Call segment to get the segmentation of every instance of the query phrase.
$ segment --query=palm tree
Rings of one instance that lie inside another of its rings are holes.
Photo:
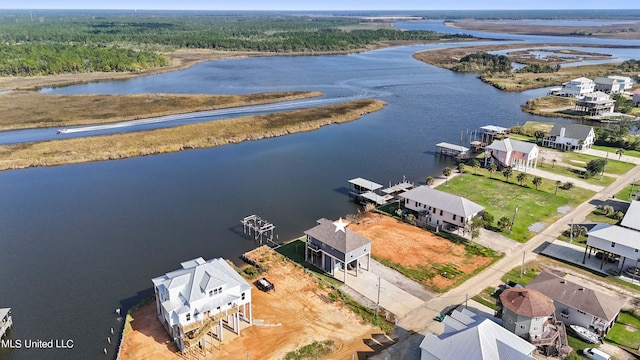
[[[474,174],[477,174],[477,170],[480,166],[480,162],[478,160],[474,159],[471,162],[471,166],[472,166],[474,170]]]
[[[521,184],[519,185],[523,186],[523,183],[528,179],[528,175],[525,173],[519,173],[517,176],[517,181]]]
[[[499,219],[497,224],[500,229],[504,231],[505,230],[510,228],[511,226],[511,221],[508,217],[504,216],[503,217]]]
[[[624,153],[624,149],[623,148],[618,148],[616,151],[616,155],[617,153],[619,157],[619,161],[620,160],[623,153]]]
[[[445,176],[446,182],[447,187],[448,185],[448,178],[451,174],[452,172],[451,168],[447,167],[443,170],[443,175]]]
[[[425,181],[427,186],[431,187],[434,183],[435,181],[433,177],[432,176],[428,176],[430,177],[427,177]]]
[[[488,168],[488,170],[490,174],[490,178],[492,178],[493,174],[497,171],[497,165],[495,164],[490,164]]]
[[[462,174],[463,173],[465,172],[465,164],[461,162],[460,162],[457,167],[458,172]]]
[[[563,183],[559,180],[558,179],[555,183],[555,193],[553,194],[557,194],[558,187],[559,188],[562,184]]]
[[[532,182],[536,188],[537,191],[539,187],[542,183],[542,178],[537,176],[533,178]]]
[[[556,160],[555,158],[551,160],[552,164],[552,170],[557,162],[557,158]]]
[[[512,176],[513,172],[512,168],[508,167],[509,168],[505,168],[502,173],[505,178],[507,182],[509,182],[509,178]]]

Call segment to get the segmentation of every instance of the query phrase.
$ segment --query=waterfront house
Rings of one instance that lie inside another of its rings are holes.
[[[537,160],[539,153],[539,149],[536,144],[507,138],[500,140],[495,140],[486,148],[485,155],[485,166],[487,166],[487,162],[494,163],[500,168],[511,167],[517,170],[525,171],[529,169],[537,167]]]
[[[621,82],[613,78],[609,77],[596,77],[594,81],[595,85],[594,90],[603,92],[609,94],[618,94],[624,90],[624,83]]]
[[[632,78],[624,76],[608,76],[608,78],[613,79],[620,84],[620,92],[627,91],[625,90],[630,90],[633,86],[633,82]]]
[[[460,359],[485,360],[531,360],[536,347],[505,329],[491,320],[477,317],[465,310],[466,314],[456,310],[451,314],[464,320],[458,321],[447,315],[444,320],[458,323],[458,325],[448,329],[439,336],[432,333],[427,333],[419,346],[421,351],[421,360],[456,360]]]
[[[0,308],[0,337],[1,339],[12,326],[11,308]]]
[[[585,94],[592,93],[595,88],[595,84],[593,80],[583,77],[569,81],[563,84],[560,94],[564,96],[572,97],[577,98],[584,96]]]
[[[591,148],[595,140],[595,133],[593,127],[577,124],[554,124],[554,125],[549,134],[542,139],[542,146],[566,151],[581,150]]]
[[[152,279],[154,285],[157,311],[157,316],[165,327],[180,351],[184,352],[199,344],[208,332],[212,332],[218,339],[222,340],[224,327],[228,328],[240,335],[241,321],[252,324],[251,293],[252,286],[247,282],[222,258],[218,258],[205,261],[202,257],[180,263],[183,268]]]
[[[366,258],[366,270],[368,271],[370,266],[371,252],[371,241],[359,234],[347,228],[348,223],[340,219],[335,222],[323,218],[318,220],[316,226],[305,231],[306,241],[305,260],[310,263],[337,278],[341,275],[342,281],[346,283],[347,279],[347,274],[351,273],[356,276],[358,275],[358,270],[362,268],[362,263]]]
[[[552,299],[555,307],[555,314],[556,318],[562,321],[567,325],[577,325],[590,330],[600,335],[605,335],[615,322],[624,303],[623,299],[604,294],[571,282],[561,277],[546,271],[543,271],[525,287],[528,289],[536,290]]]
[[[632,98],[633,101],[635,106],[640,106],[640,89],[636,89],[633,93]]]
[[[614,111],[615,104],[615,100],[611,99],[609,95],[600,91],[590,93],[583,96],[583,98],[576,101],[575,110],[584,112],[591,116],[595,116],[600,115],[606,113],[610,113]]]
[[[540,292],[533,289],[516,287],[504,290],[499,296],[502,307],[500,311],[504,327],[511,332],[527,340],[534,345],[542,348],[545,353],[550,352],[558,352],[565,355],[571,352],[571,348],[568,345],[565,324],[561,321],[557,321],[554,315],[555,309],[552,299]]]
[[[425,186],[420,186],[400,194],[404,208],[415,214],[419,225],[429,226],[439,228],[452,232],[462,230],[462,235],[466,235],[468,228],[473,218],[482,215],[484,207],[465,198]]]

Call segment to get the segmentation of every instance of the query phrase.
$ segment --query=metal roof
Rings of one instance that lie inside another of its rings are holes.
[[[488,126],[484,126],[480,127],[480,129],[491,132],[498,133],[503,133],[510,129],[502,127],[491,125],[486,125]]]
[[[561,129],[564,128],[565,132],[564,138],[568,138],[581,140],[585,140],[594,129],[590,126],[583,125],[577,124],[563,124],[555,123],[548,136],[560,136]]]
[[[506,152],[517,151],[528,154],[535,148],[537,148],[537,144],[517,140],[513,140],[508,138],[501,140],[494,140],[491,145],[488,146],[487,149],[504,151]]]
[[[429,205],[448,212],[454,214],[464,217],[472,216],[485,209],[484,207],[463,197],[451,194],[425,186],[420,186],[400,194],[401,198],[412,200],[420,203]]]
[[[383,187],[383,185],[375,183],[375,182],[362,178],[358,177],[359,178],[355,178],[348,181],[350,183],[372,191],[374,191]]]
[[[383,205],[385,204],[390,200],[394,197],[390,195],[386,195],[382,196],[370,191],[360,195],[361,197],[370,201],[374,202],[379,205]]]
[[[620,224],[622,226],[640,231],[640,201],[632,201],[625,215]]]
[[[456,360],[460,359],[471,360],[508,360],[533,359],[531,355],[536,347],[528,342],[488,319],[475,323],[463,330],[443,335],[439,337],[432,333],[427,334],[420,345],[422,352],[430,354],[434,358],[445,360]]]
[[[621,226],[599,223],[588,232],[588,237],[594,237],[611,242],[617,243],[633,249],[640,249],[640,231]],[[590,245],[589,240],[587,238],[587,244]],[[610,249],[611,251],[615,253],[615,249]]]
[[[440,147],[449,149],[461,152],[466,152],[470,149],[462,146],[444,142],[442,142],[437,144],[436,143],[436,147]]]

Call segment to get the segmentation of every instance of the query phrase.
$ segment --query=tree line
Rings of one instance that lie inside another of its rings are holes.
[[[469,72],[509,72],[512,66],[509,58],[504,55],[496,55],[483,52],[476,52],[465,56],[459,60],[459,64],[454,67],[454,71]]]
[[[385,41],[426,41],[450,38],[466,38],[470,36],[442,34],[430,31],[404,31],[388,28],[371,30],[357,28],[362,20],[353,18],[268,15],[218,16],[176,15],[104,15],[98,16],[80,13],[62,16],[32,17],[0,16],[0,75],[10,75],[57,74],[67,72],[115,71],[135,71],[166,64],[168,60],[159,54],[160,49],[195,48],[234,51],[287,52],[349,51]]]

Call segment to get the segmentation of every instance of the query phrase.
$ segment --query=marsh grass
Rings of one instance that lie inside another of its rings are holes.
[[[0,95],[0,106],[3,110],[0,114],[0,130],[46,127],[61,127],[114,122],[201,111],[277,102],[321,96],[320,92],[285,92],[263,93],[243,95],[194,95],[172,94],[82,95],[65,95],[45,94],[34,92],[14,92]]]
[[[342,123],[355,120],[364,114],[382,109],[386,103],[380,100],[365,99],[315,108],[221,120],[139,132],[84,138],[79,138],[0,146],[0,170],[23,168],[38,166],[53,166],[63,164],[117,159],[174,152],[187,149],[212,147],[226,144],[279,136],[318,129],[323,126]]]

